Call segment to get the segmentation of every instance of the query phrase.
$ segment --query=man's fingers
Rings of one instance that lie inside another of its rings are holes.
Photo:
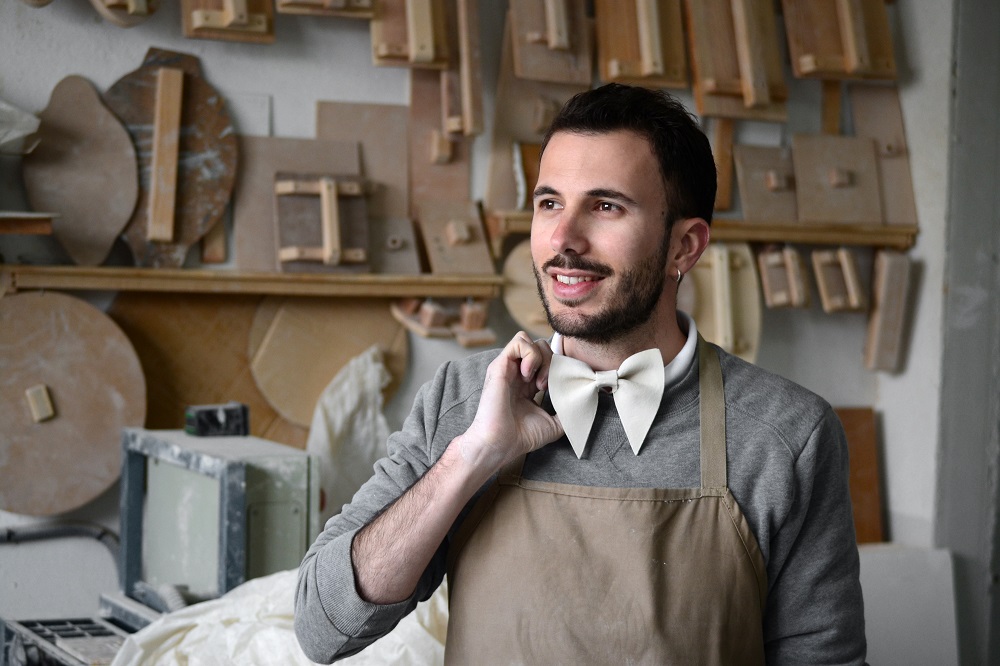
[[[547,364],[552,352],[544,341],[534,342],[526,332],[520,330],[511,340],[505,348],[502,354],[507,361],[517,363],[521,377],[525,380],[532,380],[541,369],[547,374]]]

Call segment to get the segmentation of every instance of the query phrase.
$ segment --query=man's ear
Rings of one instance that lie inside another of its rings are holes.
[[[675,221],[672,231],[670,262],[672,266],[669,270],[673,275],[679,269],[682,274],[688,273],[695,265],[708,246],[710,238],[710,226],[703,218],[688,218]]]

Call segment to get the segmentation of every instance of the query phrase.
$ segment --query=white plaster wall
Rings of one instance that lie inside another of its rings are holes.
[[[947,124],[947,92],[945,71],[950,60],[950,3],[914,0],[892,5],[899,14],[901,47],[911,68],[903,90],[923,232],[916,252],[927,264],[921,291],[910,363],[900,377],[877,377],[862,368],[865,319],[857,315],[825,316],[817,305],[805,312],[765,311],[760,364],[804,384],[837,405],[876,405],[884,411],[888,498],[893,517],[892,530],[923,544],[932,514],[940,331],[940,274],[943,261],[944,178]],[[409,99],[406,71],[371,66],[367,22],[278,16],[276,44],[267,46],[183,39],[178,15],[170,2],[143,25],[126,30],[104,23],[84,0],[55,2],[44,9],[31,8],[17,0],[0,0],[0,98],[34,113],[44,109],[53,86],[67,74],[83,74],[102,90],[138,66],[149,45],[199,55],[208,80],[226,96],[235,114],[248,127],[286,137],[313,137],[315,102],[320,99],[403,104]],[[114,569],[102,545],[67,541],[0,547],[0,616],[28,618],[91,614],[96,610],[98,592],[115,589]],[[417,389],[444,360],[471,353],[450,342],[412,338],[410,367],[401,389],[386,409],[391,425],[400,424]],[[740,142],[779,143],[788,131],[814,131],[818,123],[818,83],[793,83],[792,125],[785,130],[771,124],[741,124]],[[487,133],[505,2],[481,2]],[[116,499],[112,492],[72,515],[117,527]],[[472,196],[482,197],[488,158],[488,133],[475,142]],[[491,307],[491,324],[504,341],[517,329],[498,301]],[[0,528],[35,521],[0,511]],[[690,95],[681,96],[692,107]]]

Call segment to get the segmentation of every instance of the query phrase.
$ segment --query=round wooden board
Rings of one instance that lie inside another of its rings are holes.
[[[22,159],[25,188],[33,210],[48,211],[60,214],[53,221],[53,233],[72,259],[79,265],[94,266],[101,264],[107,256],[115,240],[132,216],[138,197],[138,167],[136,153],[129,134],[119,120],[103,103],[97,91],[87,79],[79,76],[69,76],[60,81],[53,91],[48,106],[40,114],[39,145]]]
[[[106,491],[120,475],[121,428],[143,426],[146,412],[146,391],[144,375],[134,348],[121,329],[104,313],[80,299],[54,292],[28,292],[0,297],[0,439],[0,510],[32,515],[55,515],[80,507]],[[55,412],[54,417],[35,423],[24,391],[38,385],[46,386]]]
[[[504,283],[503,292],[503,301],[511,316],[524,330],[537,339],[541,337],[547,338],[552,335],[552,330],[549,326],[543,305],[538,295],[537,286],[532,267],[530,240],[524,240],[512,249],[505,260],[503,268]]]
[[[260,297],[232,295],[121,292],[107,311],[133,341],[147,378],[149,411],[146,427],[153,429],[175,429],[184,427],[184,412],[187,406],[223,403],[232,400],[248,405],[252,435],[303,449],[308,437],[308,430],[287,421],[273,409],[258,389],[249,368],[246,352],[248,337]]]
[[[200,61],[192,56],[153,48],[148,51],[142,67],[120,78],[104,95],[104,102],[124,123],[138,151],[140,187],[138,204],[125,230],[125,237],[138,266],[178,267],[183,264],[188,248],[202,237],[222,216],[231,195],[237,168],[238,140],[223,96],[202,78]],[[174,232],[173,242],[150,242],[147,237],[154,118],[156,105],[157,73],[162,66],[184,70]]]
[[[382,350],[384,363],[392,378],[382,395],[386,401],[391,398],[408,368],[409,344],[406,329],[393,318],[386,299],[337,299],[265,297],[257,310],[249,338],[248,353],[251,368],[258,387],[274,409],[291,422],[307,427],[311,425],[316,403],[329,383],[348,362],[374,344]]]

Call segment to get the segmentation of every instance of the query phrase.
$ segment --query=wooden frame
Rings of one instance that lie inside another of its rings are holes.
[[[808,283],[806,283],[803,260],[797,250],[789,246],[782,248],[762,251],[758,256],[758,265],[765,304],[770,308],[792,307],[801,308],[807,307],[810,303]]]
[[[683,23],[682,0],[595,0],[595,13],[599,75],[601,80],[664,88],[686,88],[690,85]]]
[[[863,311],[866,307],[866,299],[861,287],[856,260],[853,252],[847,248],[840,248],[836,250],[813,251],[812,260],[817,285],[820,293],[823,310],[828,313],[843,311]]]

